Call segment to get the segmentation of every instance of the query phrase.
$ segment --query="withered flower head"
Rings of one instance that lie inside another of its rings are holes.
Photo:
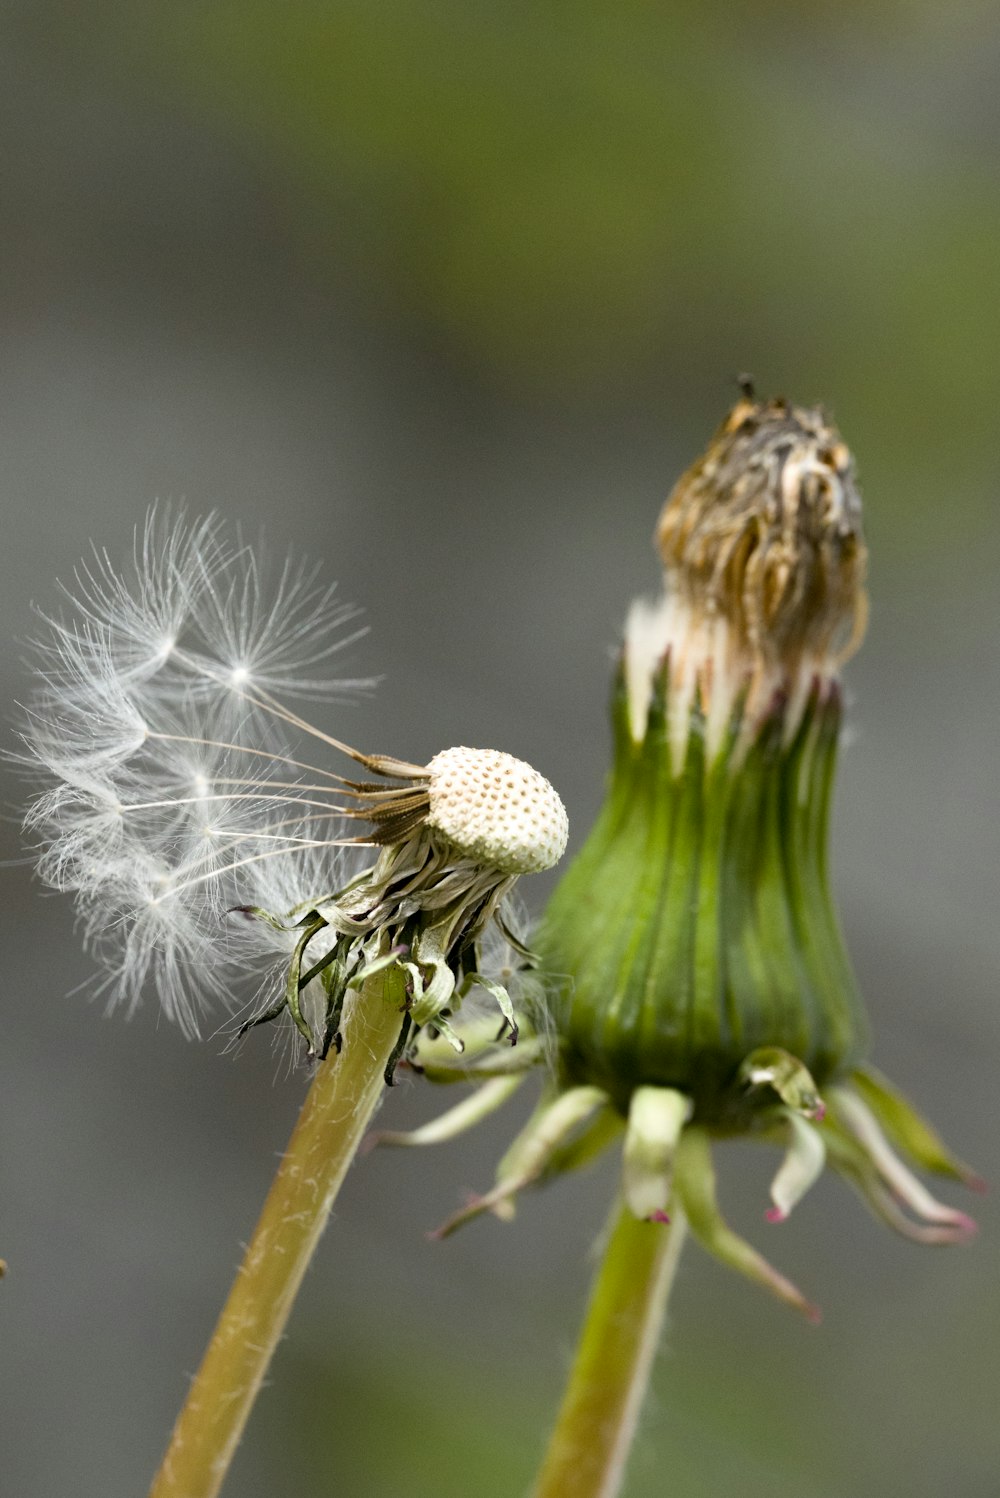
[[[732,409],[705,453],[678,481],[661,514],[656,535],[670,591],[706,621],[725,618],[733,634],[733,646],[763,667],[790,674],[802,660],[827,670],[842,663],[860,642],[865,620],[866,551],[861,528],[861,507],[851,454],[822,408],[795,407],[783,400],[757,402],[748,394]]]
[[[741,698],[744,734],[780,693],[789,700],[788,733],[814,680],[831,680],[861,641],[868,612],[864,583],[867,560],[853,460],[838,431],[821,408],[796,407],[783,400],[755,401],[748,387],[703,454],[675,485],[660,516],[655,536],[665,569],[665,595],[655,608],[641,601],[634,608],[628,625],[633,722],[638,732],[651,689],[651,673],[669,649],[675,735],[681,737],[696,692],[709,719],[712,745]]]

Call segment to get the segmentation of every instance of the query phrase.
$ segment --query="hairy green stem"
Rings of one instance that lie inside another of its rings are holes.
[[[623,1203],[615,1209],[609,1236],[594,1283],[570,1379],[532,1498],[613,1498],[620,1493],[687,1224],[677,1201],[672,1204],[670,1226],[638,1220]]]
[[[403,989],[398,969],[371,976],[344,1015],[342,1053],[320,1063],[249,1245],[198,1372],[192,1382],[149,1498],[214,1498],[221,1488],[260,1386],[342,1182],[382,1095],[384,1072],[400,1032]]]

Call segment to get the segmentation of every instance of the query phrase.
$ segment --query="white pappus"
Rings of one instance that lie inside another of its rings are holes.
[[[24,714],[22,761],[46,783],[27,814],[27,826],[36,838],[39,875],[52,886],[75,894],[87,944],[106,971],[100,985],[112,1005],[135,1006],[148,979],[154,980],[165,1011],[188,1034],[197,1034],[199,1015],[213,1000],[229,1008],[246,1001],[241,975],[260,980],[262,959],[287,953],[294,941],[265,923],[227,922],[225,913],[237,904],[280,910],[338,884],[344,875],[336,853],[345,825],[337,804],[338,777],[293,757],[289,739],[302,733],[302,721],[270,694],[341,700],[373,683],[334,675],[335,658],[358,638],[357,610],[343,603],[314,567],[282,566],[272,584],[253,551],[229,539],[215,516],[194,522],[163,508],[151,511],[136,539],[130,566],[119,572],[103,550],[79,568],[58,614],[41,614],[45,628],[31,643],[36,682]]]

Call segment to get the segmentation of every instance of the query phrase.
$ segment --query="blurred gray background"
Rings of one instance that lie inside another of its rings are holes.
[[[997,486],[1000,16],[990,3],[764,4],[488,6],[479,3],[74,5],[41,0],[0,15],[0,560],[4,701],[28,690],[18,642],[93,539],[123,557],[149,501],[170,496],[263,529],[274,548],[320,557],[372,624],[351,667],[385,676],[378,695],[323,719],[335,734],[420,760],[452,742],[501,746],[542,768],[566,798],[577,847],[598,807],[608,753],[604,714],[610,659],[629,598],[658,584],[649,537],[664,492],[705,443],[746,368],[764,392],[829,402],[859,460],[872,554],[872,625],[850,672],[853,734],[840,777],[835,856],[842,915],[876,1027],[875,1057],[986,1176],[997,1179]],[[186,1044],[149,1003],[130,1024],[71,993],[88,975],[68,907],[17,865],[3,868],[4,978],[0,1048],[0,1251],[11,1266],[0,1292],[0,1492],[13,1498],[134,1498],[144,1492],[304,1092],[259,1035],[234,1058],[219,1040]],[[613,1164],[525,1199],[515,1226],[482,1222],[442,1246],[423,1237],[471,1188],[485,1186],[519,1109],[438,1153],[368,1157],[351,1175],[226,1490],[235,1496],[506,1497],[526,1489],[567,1367],[589,1273],[588,1253],[613,1191]],[[922,1251],[879,1230],[837,1179],[826,1179],[781,1231],[761,1218],[770,1157],[736,1145],[720,1152],[727,1214],[825,1307],[816,1332],[691,1248],[684,1261],[628,1492],[703,1498],[992,1498],[1000,1489],[998,1212],[993,1197],[974,1204],[985,1232],[968,1250]],[[447,1100],[412,1083],[389,1098],[382,1119],[403,1127]],[[8,778],[4,857],[18,859],[20,785]],[[547,886],[522,886],[537,910]]]

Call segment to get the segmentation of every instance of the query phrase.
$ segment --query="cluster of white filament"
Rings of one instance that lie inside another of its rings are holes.
[[[107,971],[102,986],[112,1004],[135,1005],[148,978],[154,980],[166,1012],[188,1033],[197,1033],[199,1010],[216,999],[230,1009],[247,999],[240,975],[261,973],[268,957],[286,957],[295,938],[262,921],[233,921],[226,913],[241,905],[286,912],[343,882],[335,851],[344,841],[336,775],[293,752],[300,734],[326,739],[280,699],[342,697],[370,683],[332,677],[332,660],[363,631],[349,628],[356,615],[313,570],[285,565],[269,585],[253,552],[229,541],[213,517],[191,523],[163,510],[151,513],[136,541],[129,571],[119,572],[102,552],[80,569],[60,615],[44,616],[46,629],[35,645],[38,684],[26,711],[27,763],[44,772],[47,786],[32,805],[27,822],[39,839],[39,872],[55,888],[74,892],[89,946]]]

